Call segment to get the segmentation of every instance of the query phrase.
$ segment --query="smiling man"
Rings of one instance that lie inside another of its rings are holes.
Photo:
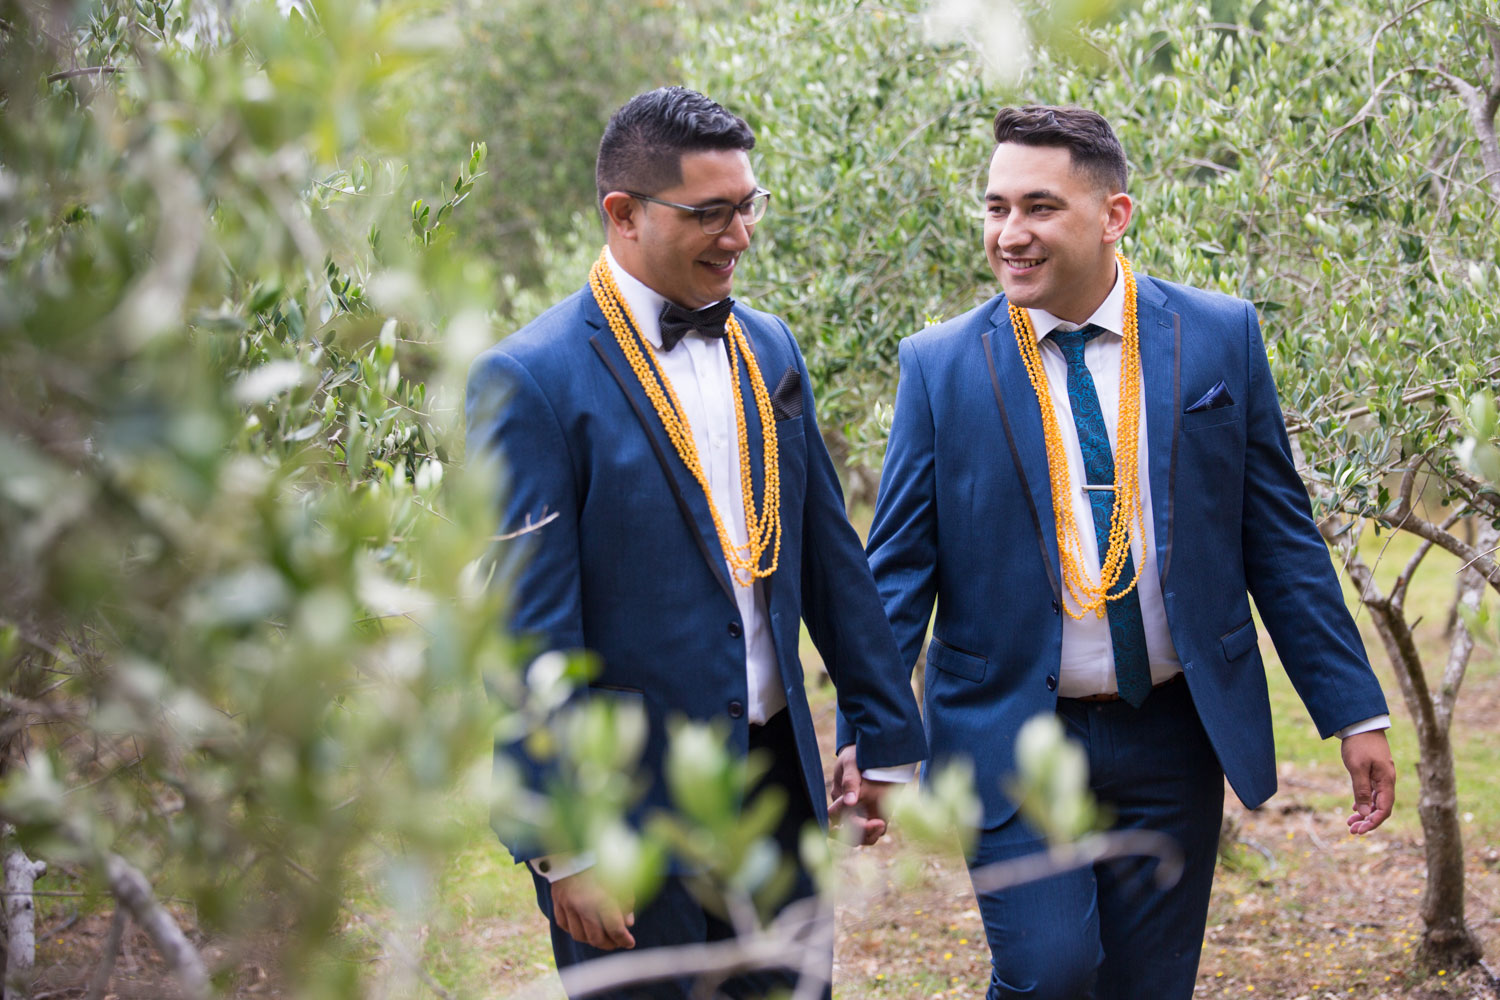
[[[746,123],[703,95],[672,86],[637,96],[612,116],[599,147],[596,183],[607,243],[583,288],[475,360],[467,403],[470,454],[498,453],[509,470],[503,520],[506,532],[537,525],[521,537],[527,556],[514,582],[512,629],[540,650],[591,650],[600,667],[581,697],[611,699],[642,708],[649,727],[640,767],[646,794],[633,820],[672,807],[663,774],[667,726],[674,719],[719,722],[735,755],[756,751],[771,764],[752,796],[768,789],[787,803],[774,837],[784,856],[797,862],[792,901],[814,892],[797,847],[805,824],[828,822],[818,749],[798,659],[799,619],[805,620],[854,729],[835,769],[835,812],[857,812],[865,843],[880,837],[879,801],[885,781],[909,777],[927,753],[919,714],[817,424],[806,366],[785,322],[730,299],[735,272],[771,197],[757,185],[748,153],[756,142]],[[654,901],[611,900],[592,879],[588,855],[560,856],[533,842],[514,842],[511,853],[532,867],[539,907],[551,922],[556,963],[562,968],[620,949],[700,944],[733,936],[727,916],[696,897],[680,864]],[[792,971],[757,969],[717,984],[722,995],[750,999],[796,982]],[[707,994],[685,976],[597,996],[683,998]],[[548,769],[519,742],[496,747],[542,789]],[[823,926],[821,967],[826,980],[831,968],[831,927]],[[803,956],[787,954],[787,963],[807,969]]]
[[[1092,787],[1118,828],[1159,830],[1177,840],[1187,861],[1182,879],[1164,888],[1150,878],[1154,860],[1109,863],[979,897],[994,965],[988,997],[1185,999],[1192,996],[1216,855],[1225,777],[1247,807],[1258,806],[1277,788],[1270,708],[1250,598],[1321,735],[1339,737],[1354,793],[1350,832],[1366,834],[1390,815],[1395,775],[1385,737],[1387,711],[1295,468],[1253,306],[1243,301],[1136,274],[1115,248],[1133,218],[1124,153],[1107,121],[1078,108],[1024,107],[999,112],[985,198],[984,252],[1004,292],[978,308],[902,341],[895,413],[868,552],[905,664],[914,664],[928,632],[925,711],[933,760],[972,759],[984,815],[972,867],[1044,849],[1046,845],[1002,792],[1019,726],[1037,713],[1055,713],[1088,754]]]

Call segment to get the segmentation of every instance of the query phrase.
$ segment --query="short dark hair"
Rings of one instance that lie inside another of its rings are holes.
[[[756,136],[746,122],[706,96],[676,85],[653,90],[634,97],[611,116],[601,140],[596,165],[596,185],[602,213],[602,200],[609,192],[626,190],[652,195],[681,182],[681,158],[684,153],[714,150],[753,150]]]
[[[1027,106],[1001,108],[993,123],[996,144],[1013,143],[1030,146],[1061,147],[1069,150],[1074,167],[1087,171],[1098,184],[1112,192],[1126,190],[1127,163],[1123,148],[1108,122],[1096,112],[1078,107]]]

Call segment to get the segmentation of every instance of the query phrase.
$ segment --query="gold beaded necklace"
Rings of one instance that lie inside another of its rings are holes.
[[[699,458],[687,417],[651,343],[639,332],[638,323],[614,280],[603,251],[590,272],[589,285],[643,390],[647,394],[679,456],[704,492],[723,552],[737,586],[749,587],[756,579],[769,578],[777,569],[781,536],[779,462],[774,416],[761,371],[737,318],[731,314],[726,321],[726,338],[731,364],[732,397],[739,438],[740,477],[748,540],[747,545],[735,547],[723,523]],[[765,481],[759,514],[753,502],[753,481],[740,380],[741,358],[748,373],[762,429]],[[769,566],[760,565],[767,550],[771,551]]]
[[[1090,611],[1103,618],[1107,602],[1120,599],[1132,591],[1140,578],[1141,565],[1136,565],[1134,579],[1117,591],[1131,547],[1132,528],[1138,530],[1144,546],[1146,534],[1138,471],[1141,381],[1136,285],[1130,263],[1123,255],[1116,253],[1125,285],[1124,323],[1113,508],[1107,549],[1101,558],[1101,581],[1096,585],[1090,579],[1082,559],[1077,524],[1073,516],[1071,484],[1066,455],[1036,337],[1026,310],[1010,302],[1009,313],[1025,368],[1038,399],[1046,447],[1062,576],[1069,596],[1080,610],[1075,611],[1065,599],[1062,604],[1069,616],[1078,621]]]

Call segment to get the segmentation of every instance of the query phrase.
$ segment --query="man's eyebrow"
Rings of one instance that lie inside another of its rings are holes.
[[[742,198],[737,201],[732,201],[727,198],[722,197],[708,200],[703,202],[697,203],[695,207],[704,209],[708,209],[718,207],[734,207],[740,205],[754,197],[758,187],[752,187]]]
[[[1066,205],[1066,199],[1059,194],[1048,189],[1041,189],[1028,192],[1020,196],[1019,201],[1054,201]],[[992,192],[986,192],[986,202],[999,202],[1007,200],[1003,195]]]

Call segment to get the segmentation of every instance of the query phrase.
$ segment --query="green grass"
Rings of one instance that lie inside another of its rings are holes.
[[[1464,699],[1492,686],[1500,666],[1491,647],[1481,644],[1474,652],[1459,698],[1452,730],[1461,809],[1474,817],[1465,826],[1491,837],[1500,827],[1500,730],[1474,724]],[[1345,595],[1391,708],[1393,725],[1388,734],[1398,770],[1397,810],[1389,822],[1393,832],[1413,835],[1421,830],[1416,812],[1418,747],[1400,687],[1367,610],[1360,606],[1346,578]],[[1434,689],[1447,661],[1448,643],[1443,631],[1455,591],[1458,559],[1436,548],[1425,557],[1408,591],[1407,606],[1428,678]],[[1339,768],[1338,746],[1320,739],[1262,629],[1262,651],[1265,656],[1279,761],[1310,769]],[[1417,539],[1407,534],[1374,536],[1371,532],[1361,541],[1361,552],[1375,570],[1377,583],[1385,593],[1417,547]],[[1350,797],[1310,796],[1314,808],[1347,808]]]

